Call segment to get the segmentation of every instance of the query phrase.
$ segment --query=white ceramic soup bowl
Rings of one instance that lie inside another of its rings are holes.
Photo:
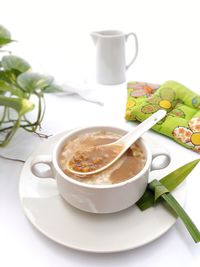
[[[69,203],[73,206],[81,210],[94,213],[113,213],[127,208],[136,203],[143,194],[146,188],[150,171],[164,168],[170,164],[170,156],[166,150],[160,148],[155,152],[151,151],[146,141],[142,138],[138,139],[146,157],[146,162],[142,170],[135,176],[125,181],[119,183],[106,185],[96,185],[83,183],[71,178],[64,173],[59,165],[59,156],[62,149],[66,142],[72,140],[79,135],[86,133],[97,131],[108,131],[120,134],[124,134],[128,131],[120,128],[107,126],[97,126],[93,127],[88,127],[75,130],[68,133],[56,143],[52,155],[39,155],[34,158],[31,163],[31,170],[34,175],[40,178],[51,178],[56,179],[58,189],[61,196]],[[45,171],[38,168],[41,163],[48,165],[50,169]],[[164,156],[156,165],[153,159],[159,156]]]

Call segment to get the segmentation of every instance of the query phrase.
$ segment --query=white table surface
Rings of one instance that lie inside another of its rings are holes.
[[[167,1],[151,0],[136,1],[122,0],[81,1],[76,0],[70,1],[59,0],[55,1],[38,1],[8,0],[0,1],[1,15],[1,23],[11,31],[14,39],[19,40],[9,47],[14,53],[27,59],[32,65],[34,71],[52,74],[56,79],[58,83],[73,81],[79,82],[86,78],[104,101],[104,107],[84,101],[77,97],[71,96],[60,97],[53,95],[46,95],[47,108],[42,131],[49,134],[55,134],[64,130],[85,125],[108,124],[127,126],[124,116],[126,97],[126,83],[116,86],[101,86],[94,83],[94,56],[95,50],[89,36],[90,31],[104,29],[120,29],[126,32],[134,31],[138,34],[139,42],[139,54],[138,58],[127,74],[127,81],[132,80],[162,83],[170,78],[182,83],[200,94],[200,30],[199,1]],[[141,248],[117,254],[96,254],[80,252],[61,246],[48,239],[34,229],[24,215],[19,199],[18,188],[22,163],[0,159],[0,266],[8,267],[15,266],[59,267],[70,266],[188,266],[200,266],[200,245],[194,243],[180,221],[159,239]],[[26,159],[43,140],[20,131],[6,149],[0,149],[1,155]],[[200,165],[187,178],[187,196],[185,208],[200,229],[199,195],[200,179],[199,175]],[[173,162],[165,171],[160,171],[160,176],[185,163],[200,156],[180,146],[171,140],[150,131],[149,135],[165,145],[171,153]],[[132,49],[131,42],[127,46],[127,57],[131,56]],[[129,123],[128,127],[132,128],[137,124]]]

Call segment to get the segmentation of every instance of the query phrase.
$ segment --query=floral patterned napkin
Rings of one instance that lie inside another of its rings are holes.
[[[128,93],[125,118],[128,120],[135,120],[140,122],[144,120],[159,109],[165,109],[168,115],[153,127],[154,130],[171,138],[180,144],[199,153],[200,153],[200,96],[178,82],[172,81],[168,81],[161,85],[142,82],[128,82],[127,87]]]

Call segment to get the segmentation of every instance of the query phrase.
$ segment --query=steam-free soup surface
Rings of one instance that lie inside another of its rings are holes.
[[[145,155],[143,149],[138,141],[129,149],[127,151],[124,155],[113,164],[111,166],[100,172],[92,175],[84,175],[84,172],[87,172],[93,168],[95,168],[91,166],[99,167],[102,163],[101,151],[94,149],[92,157],[89,157],[90,165],[88,171],[88,158],[87,151],[90,151],[90,149],[96,147],[96,149],[100,145],[111,143],[119,139],[121,135],[112,132],[104,131],[96,131],[98,132],[86,133],[78,136],[68,142],[64,145],[60,154],[59,160],[60,166],[65,174],[72,178],[84,183],[101,185],[108,184],[113,184],[122,182],[133,177],[142,170],[145,164],[146,160]],[[76,165],[78,171],[78,168],[84,168],[83,174],[79,175],[71,173],[67,168],[67,164],[69,159],[73,159],[73,155],[77,155],[71,163]],[[121,148],[119,146],[109,152],[108,155],[108,160],[110,163],[110,158],[115,157],[118,153]],[[87,153],[78,153],[82,151]],[[106,161],[103,160],[104,165]]]
[[[83,173],[87,172],[91,172],[100,169],[105,166],[107,165],[117,157],[123,148],[123,146],[122,145],[112,144],[114,145],[104,146],[92,146],[83,150],[83,149],[78,150],[72,157],[73,158],[69,160],[69,168],[75,171]]]

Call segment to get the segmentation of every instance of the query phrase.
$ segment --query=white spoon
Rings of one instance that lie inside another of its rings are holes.
[[[151,128],[158,122],[166,116],[166,111],[164,110],[160,110],[156,112],[151,116],[141,123],[135,128],[130,132],[125,135],[116,141],[108,144],[102,145],[97,146],[99,147],[92,147],[88,149],[89,153],[97,149],[101,150],[101,157],[105,155],[106,150],[108,150],[108,148],[112,148],[112,147],[117,149],[117,155],[113,156],[115,157],[110,159],[112,160],[110,161],[101,167],[97,169],[89,171],[78,171],[72,168],[69,164],[69,163],[76,153],[72,156],[72,157],[67,163],[67,167],[70,172],[75,174],[82,175],[89,175],[97,173],[101,171],[102,171],[110,166],[120,158],[134,142],[140,138],[145,132]],[[83,153],[85,152],[84,150]]]

